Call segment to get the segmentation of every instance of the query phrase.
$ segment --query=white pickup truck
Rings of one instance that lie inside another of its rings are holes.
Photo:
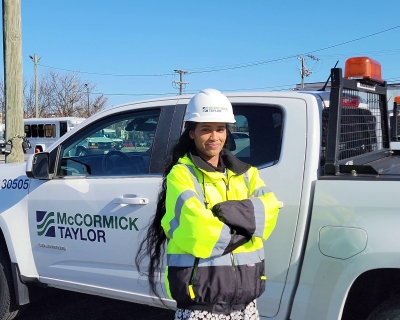
[[[280,212],[276,228],[265,244],[267,285],[265,293],[259,298],[258,305],[262,319],[320,320],[325,319],[394,319],[400,315],[400,199],[398,195],[400,183],[400,159],[390,148],[386,95],[386,83],[367,75],[342,77],[342,70],[335,67],[332,71],[332,86],[329,106],[322,92],[291,92],[231,93],[227,95],[232,103],[237,123],[229,129],[233,132],[247,132],[247,145],[231,151],[240,159],[258,167],[261,177],[284,205]],[[123,105],[97,113],[66,134],[44,152],[31,155],[26,163],[0,165],[0,319],[10,319],[17,314],[19,308],[32,300],[37,285],[64,289],[156,306],[161,304],[150,295],[146,278],[138,274],[134,261],[138,244],[154,212],[166,155],[180,135],[186,106],[191,96],[178,96]],[[126,137],[121,149],[89,143],[86,154],[79,153],[78,148],[88,137],[101,130],[119,127],[124,128]],[[342,104],[342,97],[363,95],[363,106]],[[150,141],[144,147],[134,141]],[[174,303],[166,298],[165,302],[173,308]]]

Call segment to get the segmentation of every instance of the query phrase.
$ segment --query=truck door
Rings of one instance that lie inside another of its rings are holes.
[[[278,199],[284,203],[284,208],[281,209],[276,227],[272,234],[264,244],[267,282],[265,293],[259,298],[258,309],[263,317],[275,317],[280,309],[285,312],[295,285],[295,279],[296,273],[290,268],[291,264],[298,265],[297,261],[299,256],[300,248],[295,246],[295,239],[301,235],[296,234],[300,213],[300,202],[303,189],[303,179],[306,150],[306,134],[307,130],[306,111],[306,104],[304,100],[291,98],[235,96],[227,96],[232,103],[236,123],[229,126],[234,142],[231,152],[241,160],[258,168],[261,177],[269,188],[275,193]],[[189,100],[181,99],[178,106],[184,108]]]
[[[140,278],[134,261],[138,244],[146,232],[148,223],[155,212],[157,197],[163,169],[162,164],[165,158],[168,134],[172,121],[175,105],[170,105],[149,107],[144,109],[107,114],[75,132],[50,153],[50,172],[54,171],[54,178],[50,180],[32,179],[29,196],[29,221],[33,254],[41,281],[56,286],[75,288],[79,291],[98,293],[129,300],[148,299],[148,288],[146,278]],[[106,129],[113,130],[119,126],[124,128],[124,136],[116,140],[103,134]]]

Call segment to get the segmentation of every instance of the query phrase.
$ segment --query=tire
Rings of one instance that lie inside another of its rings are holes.
[[[373,311],[368,317],[367,320],[400,320],[400,295],[397,295],[387,300],[382,303],[376,308]]]
[[[17,306],[14,288],[10,262],[5,256],[4,252],[0,250],[0,320],[10,320],[16,317],[19,311],[19,306]]]

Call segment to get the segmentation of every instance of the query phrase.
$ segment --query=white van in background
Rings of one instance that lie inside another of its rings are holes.
[[[5,153],[5,141],[3,135],[2,131],[1,133],[0,131],[0,151],[2,154]]]
[[[56,118],[32,118],[24,119],[24,132],[26,137],[31,144],[32,148],[27,150],[26,153],[30,154],[44,151],[52,144],[56,141],[62,136],[66,133],[71,130],[80,123],[85,120],[85,118],[71,117],[60,117]]]
[[[5,124],[0,123],[0,152],[3,154],[5,151]]]

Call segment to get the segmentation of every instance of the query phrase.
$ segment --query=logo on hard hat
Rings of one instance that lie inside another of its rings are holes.
[[[224,107],[203,107],[202,109],[205,114],[206,112],[213,113],[220,113],[225,111],[229,111],[228,108]]]

